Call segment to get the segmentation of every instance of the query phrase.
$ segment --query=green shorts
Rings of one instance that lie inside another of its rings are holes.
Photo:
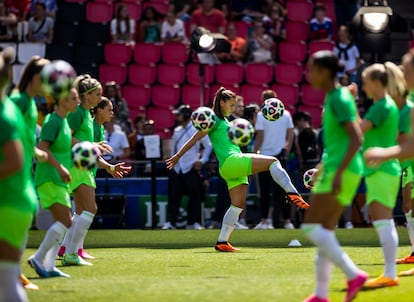
[[[398,194],[400,187],[400,176],[392,175],[386,173],[381,171],[378,171],[368,176],[367,175],[365,179],[367,190],[366,199],[368,205],[375,201],[386,207],[393,209],[395,206]]]
[[[402,188],[403,188],[408,185],[408,184],[413,182],[413,174],[412,170],[411,165],[407,167],[404,167],[402,170]]]
[[[7,241],[11,245],[18,249],[23,249],[25,246],[28,233],[32,223],[33,217],[32,213],[22,211],[18,209],[10,207],[0,207],[0,239]]]
[[[49,209],[52,205],[57,203],[67,207],[71,208],[70,196],[67,188],[61,186],[57,186],[57,185],[51,182],[47,182],[37,187],[37,189],[41,205],[43,209]]]
[[[70,188],[70,193],[71,193],[77,189],[80,185],[84,184],[95,189],[96,187],[95,177],[94,176],[93,171],[85,170],[81,170],[73,166],[70,170],[71,179]]]
[[[344,206],[348,206],[352,204],[355,195],[360,185],[361,180],[362,176],[358,175],[357,173],[346,170],[342,173],[342,181],[341,192],[336,196],[338,201],[340,205]],[[324,169],[322,173],[319,177],[315,184],[314,188],[312,190],[312,194],[327,194],[332,192],[332,185],[336,174],[336,170],[328,171]]]
[[[237,186],[245,184],[249,184],[248,180],[248,176],[252,174],[252,154],[235,154],[228,157],[224,162],[220,168],[220,174],[227,184],[229,190]]]

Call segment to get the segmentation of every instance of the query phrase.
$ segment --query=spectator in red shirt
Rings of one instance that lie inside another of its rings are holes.
[[[9,13],[11,13],[15,15],[19,21],[21,21],[25,20],[30,8],[30,0],[6,0],[5,3]]]
[[[203,0],[200,8],[196,9],[192,14],[192,20],[191,31],[193,31],[196,27],[201,26],[214,33],[224,33],[225,29],[225,18],[223,12],[215,8],[214,7],[214,0]]]

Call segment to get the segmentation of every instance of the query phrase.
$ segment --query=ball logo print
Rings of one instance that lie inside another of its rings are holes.
[[[276,98],[272,98],[265,100],[261,107],[261,111],[265,119],[271,121],[275,121],[279,119],[279,118],[283,116],[285,109],[284,105],[282,101]]]
[[[304,173],[303,178],[304,186],[308,189],[312,189],[314,186],[314,182],[315,184],[314,178],[316,174],[318,171],[318,169],[314,168],[308,170]]]
[[[206,132],[213,128],[215,124],[216,120],[216,116],[213,110],[207,107],[200,107],[194,111],[191,116],[191,120],[193,125],[197,130],[202,132]]]
[[[237,118],[231,122],[230,126],[228,130],[228,135],[231,141],[235,144],[243,147],[248,145],[251,141],[253,138],[254,132],[254,128],[250,122],[242,118]]]
[[[82,170],[91,170],[97,167],[98,160],[100,153],[98,149],[91,143],[84,141],[86,142],[81,142],[74,145],[72,149],[72,156],[73,162],[75,167]]]
[[[51,96],[56,100],[62,99],[67,97],[71,89],[76,76],[76,73],[74,69],[68,62],[62,60],[58,60],[44,66],[40,74],[40,77],[42,88],[45,94]]]

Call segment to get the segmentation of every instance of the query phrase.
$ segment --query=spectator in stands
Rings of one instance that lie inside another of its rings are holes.
[[[225,30],[225,17],[222,11],[219,10],[214,7],[214,0],[202,0],[201,7],[195,10],[192,14],[192,19],[191,32],[197,27],[203,27],[212,32],[215,33],[219,32],[224,34]]]
[[[324,4],[318,3],[314,5],[314,18],[310,22],[310,40],[328,41],[332,41],[333,31],[333,24],[331,19],[326,16],[326,9]]]
[[[237,29],[235,24],[233,23],[229,23],[227,27],[227,39],[230,44],[231,44],[231,49],[229,53],[218,53],[217,55],[218,59],[222,62],[237,62],[243,60],[246,42],[247,41],[243,38],[238,36],[237,33]]]
[[[159,19],[157,11],[152,7],[148,6],[143,12],[139,26],[139,40],[148,43],[155,43],[160,42],[160,25],[158,19]]]
[[[113,117],[110,122],[104,123],[105,133],[105,141],[112,147],[113,151],[110,155],[112,160],[112,161],[116,161],[123,160],[129,158],[130,154],[130,150],[128,140],[126,134],[121,130],[116,128],[115,125],[116,123]],[[109,158],[106,160],[110,161]]]
[[[351,41],[349,32],[348,27],[343,25],[339,27],[338,34],[339,40],[337,44],[336,44],[334,48],[334,52],[338,57],[345,67],[343,73],[338,73],[339,78],[344,75],[348,76],[350,81],[356,83],[357,81],[357,74],[358,70],[361,66],[360,54],[357,46]]]
[[[169,10],[173,10],[176,14],[177,18],[178,18],[184,22],[190,21],[191,19],[191,14],[194,8],[194,1],[192,0],[172,0],[174,1],[170,1],[170,6]]]
[[[35,12],[36,4],[39,3],[44,3],[46,7],[46,11],[47,15],[55,19],[56,15],[58,9],[57,0],[33,0],[31,1],[30,12],[32,16]]]
[[[345,25],[349,25],[359,8],[359,6],[360,0],[335,0],[335,12],[338,26]]]
[[[248,35],[248,39],[246,44],[246,48],[247,58],[249,62],[260,63],[268,62],[272,62],[273,58],[273,40],[271,36],[265,33],[264,24],[262,20],[258,20],[254,22],[254,28],[252,32]]]
[[[163,22],[161,26],[161,38],[162,42],[186,42],[188,41],[186,35],[184,26],[184,22],[176,17],[175,12],[171,10],[169,10],[166,15],[166,19]]]
[[[259,19],[263,17],[262,9],[263,7],[264,1],[256,0],[246,0],[242,1],[231,1],[230,7],[231,15],[232,20],[241,20],[248,23],[252,23],[255,19]]]
[[[125,4],[121,4],[117,7],[116,16],[110,23],[111,39],[111,43],[124,43],[132,46],[136,43],[134,42],[135,26],[135,20],[131,19],[128,13],[128,8]]]
[[[29,13],[31,0],[5,0],[6,8],[7,6],[8,13],[15,15],[18,21],[22,21],[26,20]]]
[[[17,17],[13,14],[8,12],[5,4],[5,0],[1,0],[0,3],[0,42],[16,42],[17,40]]]
[[[277,42],[286,39],[286,22],[285,18],[286,12],[283,6],[278,2],[274,2],[271,6],[269,16],[264,16],[263,20],[266,28],[266,32],[272,36],[274,41]]]
[[[143,153],[142,154],[142,150],[139,150],[140,153],[137,154],[136,152],[140,148],[136,148],[139,141],[143,140],[144,134],[144,127],[146,120],[146,119],[145,115],[137,115],[135,118],[134,123],[135,129],[133,132],[128,135],[128,139],[130,147],[131,153],[131,157],[137,160],[144,160],[145,158],[145,149]]]
[[[116,82],[110,81],[105,84],[104,91],[103,95],[112,101],[114,110],[115,120],[117,124],[119,124],[123,131],[128,134],[132,132],[131,126],[129,120],[129,113],[128,106],[126,100],[122,96],[119,87]]]
[[[33,16],[29,19],[28,26],[28,41],[31,42],[45,43],[49,44],[52,43],[53,37],[53,32],[54,22],[52,18],[46,15],[46,7],[44,3],[38,2],[35,7],[35,11]]]

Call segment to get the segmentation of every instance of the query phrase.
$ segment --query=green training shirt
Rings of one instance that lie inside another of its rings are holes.
[[[399,114],[399,133],[401,134],[406,133],[410,135],[411,135],[412,131],[411,127],[411,110],[414,106],[414,105],[411,101],[407,99],[405,105],[400,109]],[[412,163],[411,161],[407,160],[400,162],[402,170],[403,169],[408,167],[413,164]]]
[[[94,138],[94,142],[100,142],[104,141],[104,126],[97,123],[95,119],[93,121]]]
[[[242,154],[240,147],[232,143],[228,136],[228,131],[230,124],[226,118],[223,120],[216,116],[216,122],[213,128],[209,132],[209,137],[220,166],[221,167],[226,159],[230,156],[234,154]]]
[[[386,96],[372,105],[366,114],[364,118],[372,123],[374,127],[365,133],[364,138],[363,149],[364,151],[371,147],[389,147],[397,145],[397,138],[399,130],[399,111],[397,106],[394,101],[390,96],[386,95]],[[370,175],[378,171],[382,171],[391,175],[400,175],[401,169],[398,159],[393,159],[383,163],[381,166],[373,168],[374,167],[365,167],[365,175]]]
[[[331,171],[332,170],[336,170],[341,164],[347,152],[350,142],[350,138],[345,129],[344,123],[349,122],[353,122],[357,120],[357,110],[354,98],[347,88],[339,87],[333,90],[326,95],[322,120],[323,126],[323,137],[325,144],[322,160],[324,169]],[[363,170],[363,164],[361,152],[357,152],[348,167],[349,170],[358,174],[362,174]]]
[[[69,114],[67,118],[69,125],[73,132],[73,136],[80,141],[86,141],[93,142],[94,140],[93,120],[89,110],[85,110],[80,104],[75,112]]]
[[[61,117],[54,112],[48,115],[47,115],[43,124],[40,136],[40,141],[45,141],[50,142],[49,150],[60,164],[69,170],[71,166],[71,151],[72,137],[71,130],[66,119]],[[39,186],[47,182],[52,182],[58,186],[69,187],[68,183],[63,182],[56,168],[46,162],[44,163],[38,163],[36,167],[35,176],[35,185]]]

